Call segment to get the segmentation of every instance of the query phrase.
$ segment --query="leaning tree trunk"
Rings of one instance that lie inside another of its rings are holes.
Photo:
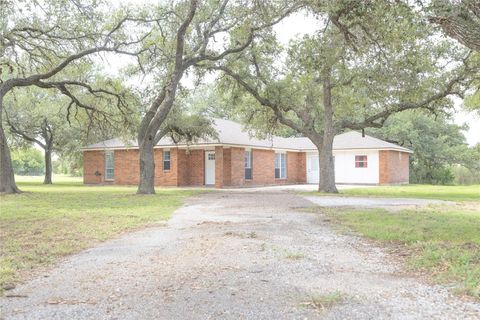
[[[140,144],[139,150],[140,156],[140,179],[137,191],[137,194],[155,194],[154,182],[155,176],[155,171],[154,150],[153,139]]]
[[[331,74],[331,70],[326,70],[323,85],[323,95],[324,117],[324,126],[322,143],[319,149],[319,172],[320,178],[318,192],[338,193],[335,183],[335,176],[333,156],[333,141],[334,137],[333,114],[333,110],[331,94],[331,85],[330,80]]]
[[[13,167],[9,147],[6,138],[2,123],[3,111],[3,99],[4,93],[1,92],[3,88],[0,88],[0,192],[4,192],[9,194],[16,193],[21,193],[20,189],[16,185],[14,175]]]
[[[52,184],[52,151],[50,148],[46,148],[45,151],[44,158],[45,156],[45,175],[43,184]]]

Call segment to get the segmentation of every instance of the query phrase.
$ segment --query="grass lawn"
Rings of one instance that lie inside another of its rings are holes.
[[[447,206],[432,206],[419,210],[405,210],[398,212],[389,212],[382,209],[360,210],[328,209],[317,209],[328,215],[333,224],[353,231],[371,239],[387,244],[407,255],[407,269],[414,271],[419,271],[430,276],[435,282],[447,284],[455,283],[457,292],[480,299],[480,203],[465,202],[453,207]]]
[[[382,187],[360,188],[349,189],[341,190],[341,194],[349,195],[368,196],[395,197],[408,198],[413,198],[436,199],[454,201],[480,201],[480,185],[460,186],[420,185],[407,185],[403,186],[388,186]]]
[[[152,224],[169,218],[174,210],[179,207],[186,198],[201,191],[189,189],[165,188],[157,188],[157,194],[144,196],[135,195],[136,187],[112,186],[83,186],[80,178],[54,177],[54,185],[42,185],[43,177],[17,177],[18,185],[24,193],[16,195],[0,195],[0,292],[7,286],[21,280],[24,275],[41,266],[51,265],[61,257],[76,252],[119,234],[124,231]]]

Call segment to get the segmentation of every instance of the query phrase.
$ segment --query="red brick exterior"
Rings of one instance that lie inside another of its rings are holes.
[[[178,155],[177,175],[178,177],[178,186],[199,186],[204,185],[204,167],[205,155],[204,150],[192,149],[187,150],[181,149],[177,149]]]
[[[252,149],[252,180],[245,180],[245,172],[244,165],[245,149],[238,147],[215,147],[215,187],[268,185],[285,184],[295,184],[306,183],[306,152],[287,152],[287,179],[275,179],[274,169],[275,161],[275,150]],[[163,170],[163,149],[155,149],[155,184],[159,186],[201,186],[205,184],[205,149],[186,149],[170,148],[170,170]],[[139,180],[139,149],[114,150],[114,181],[105,181],[105,151],[100,150],[90,151],[84,151],[84,184],[103,184],[136,185]],[[409,182],[409,153],[381,149],[379,153],[379,184],[401,184]]]
[[[125,150],[114,150],[114,183],[122,185],[133,185],[138,184],[139,180],[139,153],[138,149],[129,149]],[[157,160],[157,154],[155,154],[156,168],[161,167],[161,162]],[[155,172],[159,171],[157,168]]]
[[[230,152],[231,156],[230,157],[231,161],[229,164],[229,169],[230,183],[227,185],[236,186],[243,186],[245,183],[245,149],[243,148],[233,147],[235,148],[230,148]],[[224,172],[226,172],[225,169],[224,167]]]
[[[218,188],[222,188],[224,184],[224,174],[223,176],[224,169],[223,148],[224,147],[218,146],[220,147],[215,147],[215,187]]]
[[[237,186],[287,184],[306,183],[306,153],[287,152],[287,179],[275,179],[274,172],[275,152],[271,150],[251,149],[253,158],[252,165],[252,180],[245,180],[244,159],[246,149],[238,147],[215,147],[215,187],[220,188],[226,186]],[[192,149],[188,150],[175,148],[170,148],[170,170],[163,170],[163,149],[155,149],[155,185],[162,186],[200,186],[205,184],[205,149]],[[139,176],[139,149],[114,150],[114,181],[105,181],[105,151],[84,151],[84,184],[106,184],[131,185],[138,184]],[[95,171],[101,174],[95,176]]]
[[[86,151],[83,153],[84,157],[83,161],[84,167],[84,171],[83,176],[84,184],[100,184],[104,183],[104,179],[105,157],[103,151]],[[98,173],[99,175],[94,174]]]
[[[379,150],[379,184],[409,184],[409,154],[405,152],[394,151],[390,150]]]
[[[290,184],[297,184],[306,183],[306,152],[287,152],[287,182]]]

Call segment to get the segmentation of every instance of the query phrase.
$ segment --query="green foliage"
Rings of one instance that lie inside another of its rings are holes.
[[[456,183],[454,184],[465,185],[480,184],[480,171],[478,170],[472,170],[460,165],[457,165],[452,167],[452,171],[455,178],[454,182]]]
[[[445,184],[453,184],[455,177],[452,167],[460,165],[475,173],[480,170],[480,153],[478,148],[472,148],[467,145],[463,132],[467,127],[454,124],[448,116],[442,114],[434,115],[421,111],[407,111],[390,117],[383,128],[368,132],[383,139],[397,143],[414,151],[411,157],[410,183]]]
[[[75,156],[70,158],[65,156],[53,162],[53,173],[57,174],[68,175],[74,177],[83,177],[83,156],[77,157]]]
[[[24,135],[36,141],[27,140],[23,135],[12,133],[12,142],[15,147],[36,144],[44,149],[47,143],[42,131],[44,124],[49,125],[49,135],[52,139],[52,150],[60,159],[65,169],[60,172],[77,175],[81,174],[82,160],[82,154],[80,148],[86,145],[115,137],[133,137],[133,130],[138,123],[139,113],[130,113],[127,120],[124,114],[115,106],[115,102],[108,98],[92,97],[88,92],[76,92],[78,98],[89,104],[94,104],[98,111],[93,112],[83,109],[76,109],[70,106],[68,98],[52,90],[44,90],[32,87],[14,90],[11,95],[7,96],[5,102],[6,127],[13,126]],[[130,91],[118,80],[107,80],[98,75],[94,75],[96,84],[104,87],[113,86],[116,90],[125,92],[125,103],[135,105],[137,101],[135,95]],[[101,116],[101,111],[109,115],[107,117]],[[82,70],[88,72],[87,68]]]
[[[162,130],[166,131],[166,135],[170,137],[174,143],[180,143],[193,144],[203,139],[214,138],[218,138],[218,135],[212,125],[212,120],[208,119],[201,115],[194,115],[183,113],[179,113],[176,109],[169,117],[164,124]]]
[[[4,81],[9,79],[47,72],[51,70],[62,62],[66,57],[89,48],[99,47],[101,42],[120,18],[118,12],[114,12],[104,1],[90,0],[84,0],[81,4],[71,1],[58,0],[40,1],[8,1],[0,1],[0,11],[2,15],[0,21],[0,32],[2,40],[0,44],[0,79]],[[85,60],[80,60],[72,63],[52,80],[60,80],[62,76],[71,72],[79,72]],[[122,28],[111,34],[107,44],[111,44],[112,41],[125,41],[128,37]],[[84,75],[83,79],[88,79],[88,75]]]
[[[346,195],[367,196],[390,197],[432,199],[455,201],[480,201],[480,184],[475,185],[463,186],[420,185],[388,186],[383,187],[346,189],[341,191],[341,193]]]
[[[479,80],[477,76],[476,80],[472,81],[470,88],[470,90],[468,91],[464,100],[464,106],[466,110],[474,112],[479,116],[480,116],[480,78]],[[480,59],[480,52],[474,52],[476,53],[472,53],[472,57],[471,59],[477,63],[479,63]]]
[[[43,156],[42,152],[37,149],[30,147],[25,148],[21,148],[13,150],[11,154],[13,167],[15,174],[22,175],[42,175],[45,169]]]
[[[426,183],[431,184],[448,185],[453,184],[455,177],[452,171],[449,167],[439,167],[433,168],[425,172],[412,171],[410,175],[410,181],[413,183]]]
[[[245,93],[244,86],[239,86],[239,82],[228,77],[222,77],[221,90],[229,94],[237,115],[262,132],[269,132],[277,121],[283,117],[295,124],[304,135],[313,131],[322,133],[325,119],[323,97],[324,79],[331,77],[334,129],[337,134],[347,128],[356,129],[381,126],[390,115],[406,109],[425,108],[445,110],[453,106],[448,96],[451,91],[463,92],[466,88],[461,81],[454,80],[471,74],[471,69],[463,64],[467,51],[448,39],[440,39],[434,28],[425,22],[423,13],[400,2],[381,1],[369,2],[332,1],[312,2],[309,7],[317,19],[318,29],[313,34],[292,40],[286,49],[281,47],[273,33],[265,36],[247,51],[229,60],[226,66],[277,109],[277,113],[265,108],[265,103]],[[473,58],[469,63],[476,64]],[[444,68],[446,64],[452,68]]]

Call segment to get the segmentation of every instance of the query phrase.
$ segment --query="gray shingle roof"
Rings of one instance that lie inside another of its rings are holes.
[[[241,124],[232,121],[221,119],[214,119],[214,126],[218,134],[218,140],[214,139],[201,140],[194,145],[216,144],[237,145],[242,146],[266,148],[278,149],[303,150],[316,150],[314,144],[307,138],[286,138],[273,136],[271,139],[259,139],[250,136],[248,132],[244,130]],[[367,135],[363,138],[360,132],[351,131],[335,136],[333,146],[333,150],[366,149],[392,149],[411,153],[412,151],[406,148]],[[86,150],[90,149],[129,148],[134,148],[138,147],[137,142],[132,140],[126,143],[120,139],[116,138],[89,145],[82,149]],[[156,146],[171,147],[175,145],[170,138],[163,138]]]

